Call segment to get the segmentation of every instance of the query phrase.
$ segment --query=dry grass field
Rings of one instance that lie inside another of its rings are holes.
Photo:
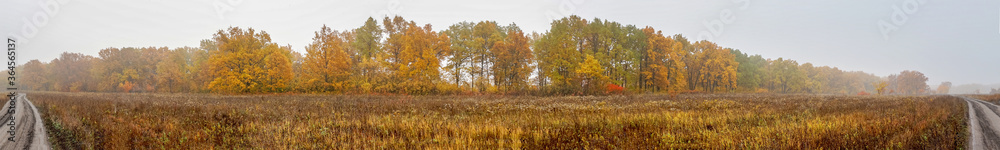
[[[990,102],[995,104],[1000,105],[1000,94],[992,94],[988,95],[984,94],[977,94],[973,95],[964,95],[973,98],[979,99],[985,101]]]
[[[43,115],[55,149],[240,149],[253,148],[276,149],[439,149],[581,149],[805,149],[965,149],[967,133],[965,101],[949,96],[857,96],[716,94],[682,95],[677,98],[655,95],[587,97],[451,96],[363,96],[285,95],[227,96],[221,95],[179,94],[43,93],[28,93]]]

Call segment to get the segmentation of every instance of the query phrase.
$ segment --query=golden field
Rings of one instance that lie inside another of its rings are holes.
[[[302,149],[609,149],[900,149],[965,149],[967,133],[965,101],[949,96],[863,96],[817,95],[702,94],[682,95],[676,98],[660,95],[535,97],[531,96],[380,96],[358,95],[262,95],[242,96],[199,94],[148,94],[35,92],[27,94],[43,115],[54,148],[63,149]]]

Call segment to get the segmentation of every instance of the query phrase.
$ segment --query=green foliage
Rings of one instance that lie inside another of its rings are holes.
[[[731,53],[735,56],[735,61],[740,64],[737,69],[738,76],[737,83],[737,87],[738,91],[751,92],[755,91],[760,88],[762,88],[764,77],[766,77],[768,72],[764,70],[766,65],[768,64],[767,60],[766,60],[759,55],[753,55],[751,56],[747,54],[735,49],[731,49]]]
[[[581,19],[577,16],[570,17],[554,21],[549,32],[543,35],[536,46],[536,50],[539,56],[541,62],[539,65],[544,76],[542,80],[547,80],[548,84],[544,85],[546,91],[557,93],[567,94],[577,90],[572,87],[580,87],[578,83],[573,82],[574,72],[585,55],[581,54],[583,44],[581,31],[586,23],[586,20]]]
[[[784,93],[793,93],[802,92],[806,85],[807,76],[800,70],[796,61],[779,58],[779,59],[771,61],[768,67],[769,76],[765,83],[768,88],[773,91]]]

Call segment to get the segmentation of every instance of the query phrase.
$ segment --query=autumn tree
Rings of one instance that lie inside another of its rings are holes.
[[[220,30],[214,35],[212,40],[215,41],[218,50],[213,51],[208,62],[212,65],[207,68],[214,78],[206,87],[214,92],[225,93],[250,93],[273,92],[283,92],[292,76],[291,63],[288,57],[290,50],[281,48],[276,44],[272,42],[269,35],[265,32],[257,32],[251,28],[246,30],[236,27],[231,27],[226,30]]]
[[[376,85],[380,85],[384,80],[386,76],[385,68],[380,61],[385,60],[383,53],[382,42],[384,30],[378,24],[376,20],[370,17],[365,22],[363,26],[353,30],[354,36],[354,40],[351,40],[350,44],[357,52],[356,56],[353,61],[355,62],[354,73],[351,77],[355,82],[355,87],[361,92],[374,92]]]
[[[192,74],[191,78],[193,83],[196,84],[191,90],[201,92],[210,92],[211,90],[206,85],[210,84],[216,77],[212,70],[210,69],[213,64],[210,63],[210,59],[212,54],[217,53],[218,49],[217,43],[213,40],[209,39],[204,39],[200,41],[200,45],[198,48],[191,51],[191,58],[192,64],[191,68]]]
[[[348,81],[349,77],[353,72],[351,68],[354,64],[354,60],[350,60],[354,57],[348,50],[349,42],[343,37],[352,34],[348,32],[342,33],[338,31],[334,31],[324,25],[320,30],[316,32],[312,43],[306,47],[307,54],[304,59],[303,67],[305,75],[303,75],[305,85],[307,85],[306,91],[319,92],[343,92],[345,88],[350,87]]]
[[[950,82],[942,82],[938,87],[936,90],[938,94],[949,94],[952,83]]]
[[[888,83],[885,81],[879,81],[877,82],[873,82],[872,84],[874,85],[875,89],[876,92],[880,95],[886,94],[885,93],[887,89]]]
[[[622,49],[612,53],[612,61],[610,70],[614,72],[610,77],[614,83],[614,81],[621,82],[620,85],[630,90],[641,91],[646,90],[642,88],[646,85],[641,72],[643,69],[644,58],[645,52],[649,49],[649,35],[644,30],[633,25],[623,25],[616,34],[617,41],[612,41],[615,43],[620,43]],[[672,65],[680,67],[683,61],[680,59],[676,59],[677,62]],[[680,58],[680,51],[675,49],[673,54]],[[675,40],[669,39],[675,41],[672,43],[684,45]],[[677,78],[682,80],[686,77],[677,76]],[[687,87],[679,87],[678,92],[679,91]],[[685,63],[680,69],[686,67]]]
[[[179,48],[176,48],[168,52],[166,57],[161,61],[156,64],[155,82],[159,87],[155,89],[160,92],[192,92],[191,89],[198,86],[192,79],[194,76],[195,70],[195,61],[192,60],[192,53],[196,52],[198,48],[186,47]]]
[[[496,88],[491,83],[494,77],[492,67],[492,62],[494,62],[495,56],[494,54],[496,43],[501,42],[504,38],[506,36],[499,25],[493,21],[481,21],[474,26],[472,32],[473,43],[471,51],[471,63],[473,64],[470,69],[472,74],[472,84],[477,91],[485,91]]]
[[[139,79],[137,83],[136,81],[137,90],[141,92],[155,92],[159,87],[157,80],[158,72],[158,64],[168,58],[169,53],[170,49],[166,47],[146,47],[140,49],[141,56],[138,60],[139,64],[134,65],[139,69]]]
[[[100,91],[105,91],[109,92],[113,91],[124,92],[131,92],[135,88],[140,76],[139,74],[141,69],[136,65],[140,64],[138,59],[143,57],[139,49],[131,48],[107,48],[101,50],[99,53],[99,60],[94,70],[98,79],[97,89]]]
[[[15,72],[19,75],[17,84],[20,89],[29,90],[49,90],[48,88],[50,83],[49,78],[45,77],[50,74],[46,68],[49,65],[36,59],[29,61],[20,67],[21,72]]]
[[[476,89],[473,84],[467,83],[463,80],[468,76],[478,75],[470,73],[478,69],[473,69],[472,65],[476,63],[472,63],[473,49],[477,47],[476,41],[472,34],[472,31],[475,25],[475,22],[460,22],[449,26],[449,29],[441,32],[448,35],[451,43],[451,53],[447,60],[448,62],[444,69],[448,74],[447,80],[452,84],[461,88],[468,86],[473,89]]]
[[[881,78],[872,74],[859,71],[845,71],[840,80],[844,81],[845,90],[848,91],[861,93],[859,92],[869,91],[869,92],[873,91],[877,92],[877,87],[870,83],[878,82],[882,80]]]
[[[453,25],[443,32],[448,35],[451,43],[451,52],[447,59],[448,65],[444,68],[448,73],[447,80],[453,85],[470,89],[477,92],[506,92],[516,88],[526,87],[528,75],[531,71],[530,64],[533,59],[529,38],[520,29],[517,25],[500,26],[494,21],[481,21],[477,23],[469,22],[461,22]]]
[[[804,83],[804,85],[800,91],[807,93],[822,93],[824,89],[828,79],[827,75],[823,74],[820,70],[810,63],[804,63],[800,65],[799,64],[799,68],[806,77]]]
[[[502,41],[496,42],[494,48],[492,56],[495,56],[493,64],[491,69],[493,73],[494,83],[498,88],[500,92],[505,92],[514,91],[527,88],[528,82],[528,78],[530,73],[533,69],[530,63],[534,60],[528,39],[520,29],[514,28],[507,31],[507,37]],[[513,23],[510,27],[516,27]]]
[[[553,21],[550,30],[542,36],[535,45],[536,54],[539,59],[538,67],[542,76],[539,80],[544,80],[540,82],[548,83],[545,88],[550,92],[557,93],[570,93],[575,90],[574,87],[579,87],[578,82],[575,82],[575,71],[585,55],[581,54],[583,41],[581,34],[586,21],[576,16],[569,17]]]
[[[293,73],[293,77],[289,82],[288,91],[304,92],[308,92],[309,85],[305,85],[306,75],[307,75],[306,70],[304,66],[305,61],[305,57],[301,53],[294,51],[290,51],[289,55],[289,59],[291,63],[291,69]],[[287,46],[290,47],[292,46]]]
[[[780,58],[776,60],[769,60],[769,64],[767,67],[769,74],[765,81],[765,85],[770,91],[774,91],[784,93],[792,93],[801,92],[804,87],[807,77],[800,69],[796,61]]]
[[[926,82],[928,79],[924,74],[917,71],[905,70],[900,73],[901,74],[895,75],[891,75],[892,84],[888,85],[893,89],[898,92],[902,94],[924,94],[928,88]]]
[[[60,57],[51,61],[50,64],[48,77],[52,84],[51,90],[69,92],[73,92],[90,91],[92,78],[90,71],[96,58],[91,56],[78,53],[73,53],[65,52],[59,55]]]
[[[407,93],[412,94],[423,94],[436,92],[436,84],[439,84],[440,76],[440,60],[450,52],[450,41],[446,34],[439,34],[431,30],[431,26],[428,24],[422,27],[411,21],[408,22],[401,17],[397,16],[392,19],[386,17],[383,22],[388,37],[385,43],[386,57],[385,63],[392,76],[387,84],[383,85],[383,88],[391,92]]]
[[[575,15],[552,21],[550,30],[540,33],[524,34],[516,24],[501,26],[494,21],[460,22],[441,32],[434,32],[429,25],[420,26],[401,17],[385,17],[380,25],[374,18],[368,18],[361,27],[344,31],[332,30],[324,25],[315,35],[304,56],[291,50],[291,46],[279,46],[272,42],[268,33],[234,27],[218,31],[211,39],[202,40],[198,48],[130,47],[102,49],[97,58],[69,52],[50,62],[30,61],[23,66],[22,80],[32,82],[21,87],[28,89],[67,91],[137,92],[210,92],[223,93],[310,92],[372,92],[413,94],[450,93],[467,91],[508,93],[538,90],[550,94],[601,94],[609,89],[649,92],[679,93],[686,90],[712,92],[848,93],[867,92],[916,94],[928,92],[925,76],[917,71],[908,71],[883,78],[859,71],[844,71],[835,67],[821,66],[780,58],[776,60],[766,59],[759,55],[751,55],[707,41],[692,42],[681,35],[666,36],[650,27],[642,28],[597,18],[587,20]],[[947,88],[943,85],[937,91],[946,92]],[[885,84],[871,84],[883,80]]]
[[[292,50],[290,46],[279,46],[275,49],[272,49],[269,55],[264,56],[264,65],[260,68],[264,68],[264,76],[257,78],[263,86],[259,86],[261,92],[286,92],[290,86],[289,84],[294,76],[294,72],[292,71],[291,54]],[[275,48],[268,45],[267,49]],[[276,46],[278,45],[274,44],[272,45]]]
[[[843,94],[848,93],[842,88],[846,86],[841,84],[844,82],[840,76],[844,73],[842,71],[834,67],[824,66],[818,66],[820,67],[815,67],[807,71],[807,75],[810,79],[812,84],[811,85],[813,88],[811,92],[816,93],[830,93],[834,94],[838,93]]]
[[[579,64],[580,67],[575,70],[575,73],[581,81],[580,86],[581,92],[589,94],[603,94],[606,90],[606,86],[608,83],[609,78],[603,74],[604,68],[600,64],[594,57],[590,55],[586,55],[584,61]]]
[[[682,59],[683,56],[682,45],[670,38],[665,37],[660,31],[655,31],[652,27],[647,27],[643,30],[648,38],[648,48],[643,54],[641,72],[644,82],[644,88],[654,92],[661,91],[666,91],[672,93],[677,93],[687,89],[688,84],[686,76],[687,72],[686,66]]]
[[[581,43],[582,48],[581,52],[586,55],[590,55],[594,56],[604,69],[603,73],[610,78],[609,83],[626,87],[637,89],[641,87],[640,79],[641,79],[640,71],[641,55],[646,49],[647,44],[646,39],[649,35],[632,25],[623,25],[617,22],[607,20],[603,20],[599,18],[595,18],[591,21],[586,23],[584,28],[576,31],[582,32],[576,42]]]
[[[703,90],[708,92],[727,91],[734,89],[736,86],[737,72],[736,74],[738,63],[730,51],[722,48],[713,43],[706,41],[699,41],[694,44],[697,53],[694,54],[698,62],[693,65],[691,70],[696,70],[695,82],[693,85],[697,86],[699,90]]]
[[[741,50],[732,49],[730,52],[735,56],[735,60],[739,65],[737,68],[737,89],[741,91],[754,92],[762,91],[763,87],[764,77],[766,77],[768,72],[764,70],[768,62],[762,56],[758,55],[749,55],[740,51]]]

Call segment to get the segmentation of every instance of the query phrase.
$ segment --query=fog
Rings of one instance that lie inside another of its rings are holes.
[[[746,0],[724,1],[652,1],[626,0],[616,1],[560,0],[539,1],[527,0],[470,2],[466,1],[310,1],[304,0],[272,1],[182,0],[178,1],[148,0],[131,1],[114,0],[77,1],[73,0],[2,0],[0,7],[0,34],[19,39],[19,58],[22,63],[32,59],[48,61],[67,51],[96,56],[100,49],[110,47],[132,47],[165,46],[169,47],[198,46],[200,40],[210,38],[215,31],[231,26],[248,27],[269,32],[274,42],[292,45],[294,50],[302,52],[317,30],[325,24],[338,31],[360,27],[366,18],[399,15],[421,24],[431,24],[436,31],[461,21],[494,20],[501,24],[515,23],[527,32],[545,32],[551,20],[571,15],[578,15],[586,19],[598,18],[639,26],[650,26],[669,34],[682,34],[694,40],[710,40],[724,47],[735,48],[750,54],[759,54],[767,58],[787,58],[822,66],[831,66],[850,71],[863,71],[883,76],[906,70],[916,70],[926,74],[932,87],[945,81],[954,83],[952,94],[971,91],[966,89],[1000,87],[1000,58],[1000,17],[1000,1],[954,0],[950,1],[914,0],[867,1],[764,1]]]

